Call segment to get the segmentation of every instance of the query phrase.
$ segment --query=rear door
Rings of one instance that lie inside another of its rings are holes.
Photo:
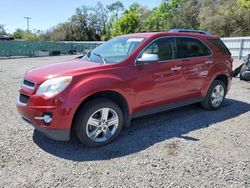
[[[177,37],[176,39],[177,53],[176,61],[178,61],[182,67],[183,81],[182,85],[185,93],[186,97],[193,97],[200,96],[201,94],[201,89],[204,84],[206,78],[208,73],[209,68],[211,67],[213,63],[212,54],[211,50],[200,40],[196,38],[190,37]]]

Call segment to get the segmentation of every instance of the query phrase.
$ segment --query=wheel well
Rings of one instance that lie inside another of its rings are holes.
[[[125,126],[129,126],[129,121],[130,123],[129,116],[129,109],[128,104],[125,98],[120,94],[114,91],[103,91],[94,94],[88,97],[83,101],[82,102],[76,111],[74,115],[73,122],[72,126],[73,124],[74,126],[74,121],[78,113],[82,106],[88,102],[88,101],[93,100],[99,98],[104,98],[108,99],[112,101],[118,105],[122,111],[124,115],[124,122]]]
[[[220,75],[216,77],[215,80],[219,80],[223,82],[225,85],[227,89],[228,85],[228,79],[226,75]]]

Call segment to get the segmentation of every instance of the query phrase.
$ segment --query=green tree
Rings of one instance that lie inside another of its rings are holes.
[[[23,37],[23,40],[28,41],[39,41],[40,39],[41,38],[37,35],[33,33],[28,33],[26,32]]]
[[[250,8],[250,0],[238,0],[238,3],[242,6],[246,8]]]
[[[56,41],[70,41],[74,40],[73,35],[73,31],[71,23],[67,22],[59,24],[50,30],[45,33],[41,34],[40,36],[41,40]]]
[[[30,33],[23,30],[19,28],[14,32],[13,32],[12,36],[16,39],[20,39],[28,41],[39,41],[40,39],[40,38],[37,34],[33,33]]]
[[[25,35],[25,31],[19,28],[17,29],[15,29],[17,30],[13,32],[13,37],[16,39],[23,39],[24,35]]]
[[[112,13],[112,17],[113,17],[117,20],[119,18],[119,14],[124,10],[124,6],[122,2],[118,1],[113,3],[112,3],[109,5],[107,5],[107,10],[111,12]]]
[[[1,25],[0,23],[0,35],[6,35],[7,33],[5,29],[4,30],[4,25]]]
[[[79,8],[76,9],[76,13],[70,18],[70,22],[72,25],[74,33],[73,35],[76,41],[77,40],[87,40],[92,41],[101,39],[101,35],[104,35],[108,32],[103,30],[105,29],[106,31],[106,27],[105,23],[107,22],[107,14],[106,10],[103,5],[99,2],[96,7],[89,7],[83,6]]]
[[[166,28],[167,12],[167,4],[166,2],[162,2],[159,7],[154,8],[152,11],[150,16],[146,19],[144,23],[145,27],[144,29],[147,31],[160,30],[158,31],[164,30],[165,26]]]
[[[160,6],[153,9],[151,14],[145,21],[145,29],[146,31],[150,31],[155,30],[164,31],[168,30],[173,27],[171,23],[171,21],[175,15],[177,11],[178,11],[185,0],[163,0],[160,5]]]
[[[108,16],[108,12],[107,8],[105,8],[101,2],[98,2],[95,8],[95,14],[97,15],[96,18],[98,24],[96,25],[98,26],[97,33],[103,41],[104,40],[108,40],[110,37],[110,30],[108,26],[109,26],[108,19],[109,19]]]
[[[199,20],[201,29],[204,29],[209,31],[214,34],[221,36],[245,36],[250,35],[250,9],[246,7],[242,7],[242,5],[238,2],[240,1],[230,0],[223,0],[219,1],[211,0],[205,0],[202,2],[201,9],[199,15]]]
[[[120,0],[104,7],[100,1],[93,7],[84,6],[77,8],[75,14],[72,15],[67,22],[59,24],[40,36],[41,40],[69,40],[82,41],[107,40],[112,37],[124,34],[145,31],[159,30],[160,31],[166,31],[173,28],[179,28],[202,29],[207,30],[217,35],[224,36],[245,36],[250,35],[250,9],[249,0],[162,0],[159,6],[152,9],[149,9],[136,3],[132,4],[126,11]],[[14,35],[20,38],[20,30]]]
[[[97,40],[95,36],[95,34],[93,30],[93,25],[90,25],[91,22],[92,24],[94,18],[90,18],[89,13],[89,8],[85,6],[80,7],[82,8],[77,8],[76,11],[75,15],[73,15],[70,19],[73,29],[73,38],[77,41],[83,40],[81,41],[88,40]]]
[[[107,16],[107,20],[108,21],[104,22],[103,32],[102,30],[101,39],[104,40],[109,40],[111,37],[111,33],[112,25],[120,16],[123,12],[124,10],[124,6],[122,2],[118,1],[117,2],[111,3],[112,4],[106,6]],[[104,33],[106,34],[103,34]]]
[[[178,7],[175,11],[173,15],[169,21],[169,24],[170,28],[178,28],[195,29],[199,29],[200,26],[198,18],[201,6],[201,1],[199,0],[187,0],[189,1],[182,2]]]
[[[118,19],[112,26],[111,36],[114,37],[120,35],[132,33],[140,31],[139,24],[140,26],[140,16],[138,12],[140,6],[138,4],[134,4],[130,6],[129,9],[124,12],[123,16]]]
[[[104,7],[102,3],[98,2],[96,6],[92,7],[84,6],[77,8],[75,14],[72,15],[67,22],[62,23],[50,29],[48,32],[41,34],[41,40],[62,41],[97,41],[101,39],[106,40],[110,38],[110,29],[108,19],[108,13],[106,7]]]
[[[111,36],[114,37],[120,35],[126,34],[133,33],[137,31],[138,31],[138,27],[140,19],[138,14],[134,12],[129,12],[125,14],[115,22],[112,26]]]

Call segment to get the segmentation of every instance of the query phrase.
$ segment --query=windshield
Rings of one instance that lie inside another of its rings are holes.
[[[83,57],[84,60],[92,61],[94,62],[108,64],[114,64],[120,62],[126,58],[142,43],[145,38],[140,38],[142,37],[137,38],[127,37],[118,37],[104,43],[93,50]]]

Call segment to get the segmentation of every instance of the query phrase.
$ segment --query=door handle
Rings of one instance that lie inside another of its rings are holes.
[[[183,67],[179,67],[175,66],[175,67],[170,68],[170,70],[175,71],[181,70],[182,68]]]
[[[206,61],[205,64],[213,64],[213,61],[209,60],[210,61]]]

